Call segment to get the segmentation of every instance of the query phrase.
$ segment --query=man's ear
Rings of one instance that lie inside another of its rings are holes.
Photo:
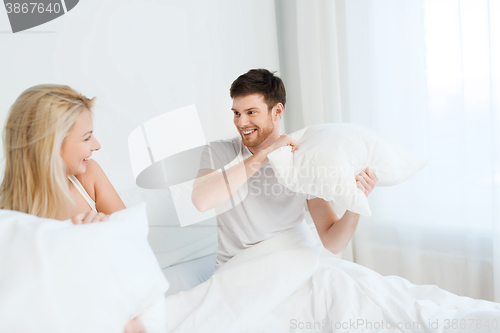
[[[273,109],[274,113],[273,120],[280,119],[283,115],[284,107],[282,103],[277,103],[274,107]]]

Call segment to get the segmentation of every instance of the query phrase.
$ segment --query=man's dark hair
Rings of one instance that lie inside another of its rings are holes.
[[[248,95],[258,93],[263,95],[269,111],[278,103],[282,103],[284,107],[286,100],[286,93],[283,81],[273,73],[266,69],[251,69],[246,73],[239,76],[232,84],[230,90],[230,94],[231,98],[247,96]]]

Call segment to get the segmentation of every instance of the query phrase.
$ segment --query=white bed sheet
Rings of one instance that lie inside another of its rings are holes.
[[[433,285],[415,285],[398,276],[383,276],[363,266],[337,258],[320,258],[320,246],[315,242],[306,226],[302,225],[247,249],[226,263],[207,281],[188,291],[178,293],[166,298],[169,332],[316,332],[472,332],[491,333],[500,331],[500,319],[500,304],[492,302],[457,296]]]
[[[208,280],[212,275],[214,271],[215,254],[214,254],[186,262],[165,268],[163,272],[168,281],[169,281],[170,287],[165,295],[168,296],[176,294],[182,291],[186,291],[191,289]]]

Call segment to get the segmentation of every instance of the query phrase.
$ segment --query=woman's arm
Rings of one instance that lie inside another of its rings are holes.
[[[100,166],[95,160],[91,159],[88,164],[86,172],[82,175],[76,176],[89,195],[96,203],[96,207],[99,213],[110,214],[126,208],[124,204],[116,191]]]

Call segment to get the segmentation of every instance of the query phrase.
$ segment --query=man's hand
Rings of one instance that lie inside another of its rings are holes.
[[[128,322],[125,327],[124,332],[125,333],[145,333],[145,328],[141,320],[137,317]]]
[[[80,213],[71,218],[73,219],[72,220],[73,224],[86,224],[94,222],[101,222],[108,221],[110,216],[103,213],[97,213],[93,211],[90,211],[86,213]]]
[[[268,147],[265,150],[265,155],[269,154],[275,150],[282,147],[287,146],[291,146],[292,148],[292,152],[293,152],[297,149],[298,145],[297,141],[293,139],[293,138],[286,134],[282,134],[277,140]]]
[[[378,181],[377,177],[375,175],[369,167],[363,171],[358,174],[355,179],[356,179],[356,186],[363,191],[363,192],[367,197],[369,194],[373,189]]]

